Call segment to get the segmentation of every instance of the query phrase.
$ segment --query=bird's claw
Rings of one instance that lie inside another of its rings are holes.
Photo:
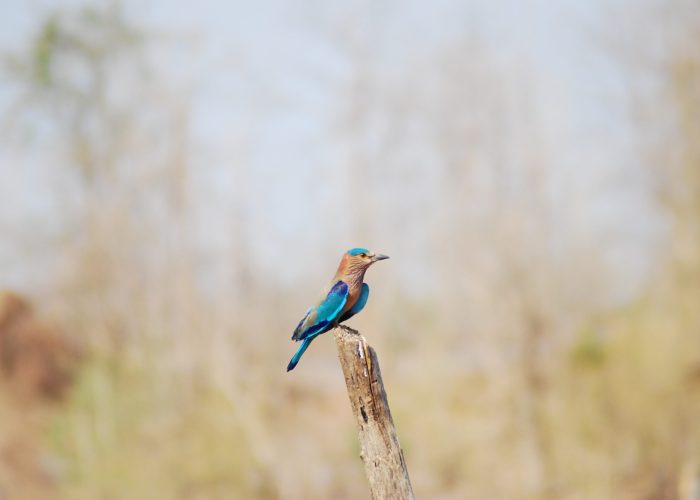
[[[338,325],[339,328],[348,333],[350,333],[354,335],[359,335],[359,332],[345,325],[341,325]]]

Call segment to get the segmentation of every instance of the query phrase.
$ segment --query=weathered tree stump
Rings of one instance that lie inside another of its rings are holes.
[[[376,500],[389,499],[393,500],[414,498],[409,476],[389,407],[376,354],[374,350],[358,332],[342,325],[334,331],[340,362],[342,367],[353,412],[357,420],[361,450],[361,457],[364,463],[372,498]]]

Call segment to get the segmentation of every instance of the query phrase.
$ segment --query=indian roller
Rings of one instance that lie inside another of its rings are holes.
[[[374,262],[390,258],[385,255],[373,253],[363,248],[353,248],[343,255],[337,270],[325,294],[314,306],[310,307],[294,331],[292,341],[303,341],[287,366],[287,371],[294,369],[311,342],[320,335],[334,328],[358,313],[365,307],[369,293],[369,286],[363,282],[365,273]]]

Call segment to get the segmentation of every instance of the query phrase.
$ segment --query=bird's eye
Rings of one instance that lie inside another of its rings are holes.
[[[367,254],[365,253],[361,253],[359,254],[361,258],[366,258],[367,256]]]

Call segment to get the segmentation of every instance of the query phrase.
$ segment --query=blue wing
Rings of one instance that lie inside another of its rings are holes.
[[[339,323],[347,320],[361,311],[365,306],[367,302],[369,294],[369,287],[365,282],[362,286],[361,293],[353,307],[344,313],[340,318]]]
[[[324,300],[315,307],[310,308],[307,312],[306,316],[300,321],[293,334],[292,339],[297,341],[306,339],[312,336],[316,336],[328,330],[343,308],[348,299],[348,285],[342,281],[338,281],[330,290]]]

